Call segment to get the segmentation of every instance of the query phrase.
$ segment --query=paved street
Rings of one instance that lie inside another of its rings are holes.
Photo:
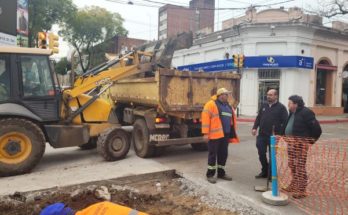
[[[207,152],[197,152],[192,150],[190,146],[171,147],[160,157],[152,159],[142,159],[137,157],[132,150],[127,158],[121,161],[115,162],[104,162],[102,158],[95,152],[97,150],[83,151],[76,148],[54,149],[48,147],[42,160],[33,173],[25,175],[5,178],[0,179],[1,194],[11,193],[15,191],[25,191],[79,183],[126,176],[170,169],[175,169],[185,177],[194,181],[209,189],[220,188],[231,193],[231,195],[245,200],[259,208],[261,212],[269,214],[271,210],[276,214],[303,214],[291,204],[285,207],[273,207],[266,205],[261,202],[261,193],[258,193],[253,190],[254,185],[265,185],[267,181],[260,179],[254,179],[254,175],[258,173],[260,169],[255,144],[255,138],[249,134],[252,124],[250,123],[240,123],[238,129],[241,143],[237,145],[230,145],[229,150],[229,157],[227,165],[227,172],[231,174],[233,178],[232,182],[219,181],[214,185],[207,183],[205,179]],[[328,124],[322,125],[323,129],[323,134],[322,138],[348,138],[348,123],[340,124]]]

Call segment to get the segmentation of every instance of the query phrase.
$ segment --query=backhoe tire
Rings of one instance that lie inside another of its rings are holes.
[[[39,162],[44,154],[46,143],[44,134],[40,127],[34,123],[30,121],[25,119],[15,118],[6,118],[0,120],[0,176],[10,176],[22,174],[30,172]]]
[[[100,155],[107,161],[114,161],[119,160],[125,158],[128,153],[130,149],[130,141],[129,134],[125,131],[119,128],[110,128],[105,132],[100,135],[97,142],[97,150]]]
[[[88,142],[89,143],[86,143],[82,145],[79,146],[81,150],[88,150],[95,149],[97,147],[97,143],[98,137],[91,137]]]
[[[154,156],[155,151],[155,147],[150,145],[149,144],[149,132],[146,123],[144,119],[137,119],[133,125],[132,140],[134,147],[134,149],[137,155],[138,156],[142,158],[146,158]]]

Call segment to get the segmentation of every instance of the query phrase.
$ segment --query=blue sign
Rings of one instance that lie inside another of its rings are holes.
[[[298,68],[313,69],[313,64],[314,60],[312,57],[292,56],[251,56],[249,57],[245,57],[244,68]]]
[[[232,59],[228,60],[224,60],[208,62],[207,63],[193,64],[184,66],[180,66],[179,65],[178,70],[184,71],[182,70],[195,71],[202,71],[206,72],[219,71],[230,70],[235,69],[234,65],[233,64]]]
[[[313,64],[314,60],[312,57],[292,56],[251,56],[247,57],[244,57],[244,64],[243,68],[296,68],[313,69]],[[214,61],[205,63],[195,64],[180,66],[177,68],[180,70],[197,71],[212,72],[217,71],[234,70],[238,69],[234,66],[233,59],[226,60]]]

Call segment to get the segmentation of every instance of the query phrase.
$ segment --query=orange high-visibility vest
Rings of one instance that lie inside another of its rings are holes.
[[[96,203],[80,211],[76,212],[76,214],[74,215],[150,215],[146,213],[145,213],[123,206],[113,203],[105,201],[105,202]]]
[[[220,117],[218,108],[215,102],[217,98],[217,96],[216,95],[211,98],[211,100],[206,103],[204,107],[201,115],[202,123],[202,132],[203,134],[207,134],[209,139],[218,139],[224,137],[224,135],[222,123]],[[233,114],[231,119],[231,123],[236,134],[236,121],[235,112],[233,108],[232,107]],[[230,138],[229,141],[231,143],[239,143],[239,139],[240,138],[236,137],[234,138]]]

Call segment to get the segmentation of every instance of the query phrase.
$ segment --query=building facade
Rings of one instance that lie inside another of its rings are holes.
[[[28,0],[11,0],[13,1],[0,0],[0,45],[13,46],[21,46],[28,47],[29,23]]]
[[[331,29],[318,24],[318,18],[312,18],[313,22],[298,20],[293,21],[289,15],[287,20],[274,22],[268,21],[238,23],[231,27],[195,40],[194,46],[189,49],[175,52],[172,66],[176,67],[226,59],[226,52],[231,56],[235,54],[241,54],[245,56],[245,67],[241,69],[242,78],[241,83],[239,112],[244,115],[255,116],[260,105],[265,99],[266,91],[271,88],[279,89],[279,100],[286,105],[288,97],[294,93],[302,96],[307,106],[311,107],[316,113],[325,115],[342,114],[347,106],[348,85],[348,39],[347,24],[339,22],[334,23]],[[263,11],[257,14],[258,20],[268,20],[265,18],[289,14],[289,11],[279,10]],[[301,66],[308,58],[310,66]],[[233,67],[230,71],[236,71]]]
[[[214,31],[214,16],[215,0],[191,0],[189,8],[170,4],[165,5],[159,9],[158,32],[158,37],[160,40],[175,36],[180,33],[185,32],[199,32],[200,30],[203,32],[209,32],[209,33]]]
[[[111,53],[118,54],[122,52],[126,52],[131,50],[136,47],[140,46],[146,43],[146,40],[139,39],[126,37],[127,36],[115,36],[112,38],[105,42],[111,45],[106,49],[106,52]]]
[[[115,56],[120,54],[124,54],[133,49],[146,43],[146,40],[139,39],[133,38],[129,38],[125,36],[119,36],[117,35],[93,47],[93,51],[92,52],[93,54],[91,58],[91,67],[97,66],[98,65],[106,61],[107,60],[105,55],[106,53],[110,56]]]

